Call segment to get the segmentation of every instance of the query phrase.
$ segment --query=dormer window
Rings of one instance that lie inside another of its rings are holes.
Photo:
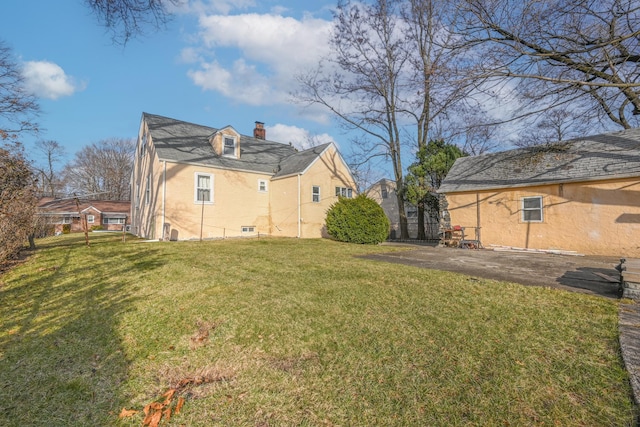
[[[240,135],[236,130],[229,126],[214,132],[209,138],[209,142],[211,145],[216,156],[229,157],[239,159],[241,154],[241,146],[240,148],[241,140]]]
[[[237,157],[236,154],[236,139],[232,137],[226,136],[224,138],[223,155],[226,156],[233,157]]]

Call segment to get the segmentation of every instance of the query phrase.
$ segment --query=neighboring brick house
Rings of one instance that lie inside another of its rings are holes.
[[[128,201],[112,201],[94,200],[80,201],[79,206],[75,199],[58,199],[44,198],[40,200],[37,209],[38,215],[46,220],[46,223],[52,225],[54,233],[59,233],[63,232],[64,226],[68,225],[70,232],[80,232],[84,231],[83,222],[86,221],[87,230],[98,229],[112,231],[121,231],[130,224],[130,213],[131,203]]]
[[[132,232],[140,237],[163,240],[181,240],[264,235],[306,238],[324,236],[326,212],[339,196],[352,197],[355,193],[356,184],[351,172],[334,143],[328,143],[300,152],[290,145],[266,140],[264,125],[257,121],[253,137],[239,134],[233,127],[214,128],[151,114],[143,113],[138,136],[137,149],[132,177]]]
[[[575,251],[584,254],[640,257],[640,128],[564,141],[542,146],[512,150],[472,157],[464,157],[457,160],[439,189],[445,197],[441,204],[444,229],[457,225],[470,228],[479,227],[481,243],[485,246],[495,245],[534,249]]]

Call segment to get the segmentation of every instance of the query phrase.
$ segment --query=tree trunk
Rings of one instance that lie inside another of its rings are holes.
[[[34,236],[33,234],[29,234],[28,236],[29,248],[31,250],[35,250],[36,248]]]
[[[420,202],[422,203],[418,203],[418,210],[417,214],[418,226],[418,232],[417,239],[420,240],[426,240],[425,225],[425,212],[424,203]]]
[[[396,191],[396,195],[398,203],[399,213],[398,211],[399,216],[400,236],[400,240],[408,240],[409,238],[408,228],[407,221],[406,213],[404,204],[405,204],[402,192],[400,191]]]

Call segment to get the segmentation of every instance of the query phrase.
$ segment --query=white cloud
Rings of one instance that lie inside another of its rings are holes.
[[[273,126],[265,126],[267,137],[270,140],[286,143],[290,143],[299,150],[304,150],[319,145],[335,141],[328,133],[318,134],[312,134],[307,130],[299,127],[282,124],[277,124]]]
[[[254,105],[275,105],[288,103],[289,94],[294,88],[296,74],[316,65],[321,57],[329,53],[328,43],[331,25],[329,21],[306,16],[300,20],[273,14],[240,14],[231,16],[219,15],[204,15],[200,17],[200,27],[199,40],[201,45],[194,49],[202,54],[206,48],[209,57],[215,56],[216,60],[205,60],[201,54],[198,69],[191,69],[188,74],[195,84],[206,90],[216,91],[238,102]],[[195,58],[195,50],[182,53],[189,58]]]
[[[247,64],[242,58],[234,62],[230,69],[226,69],[216,62],[206,63],[201,64],[201,68],[195,71],[191,70],[188,74],[195,84],[201,87],[205,90],[210,90],[218,92],[228,98],[250,105],[266,105],[274,102],[282,95],[273,91],[268,78],[258,73],[254,66]]]
[[[197,49],[192,47],[187,47],[180,52],[179,61],[182,63],[191,64],[200,62],[203,59]]]
[[[39,97],[46,98],[54,100],[64,96],[69,96],[76,92],[84,89],[85,85],[76,83],[72,77],[67,75],[61,67],[54,63],[46,61],[28,61],[23,64],[23,75],[26,89],[30,92]]]
[[[239,49],[246,59],[260,62],[280,71],[316,64],[321,55],[328,53],[328,40],[332,22],[307,16],[301,20],[277,15],[242,14],[231,16],[213,15],[200,18],[201,38],[207,47],[230,47]]]

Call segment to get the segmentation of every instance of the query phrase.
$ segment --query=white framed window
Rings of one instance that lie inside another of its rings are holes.
[[[125,218],[121,218],[105,217],[103,220],[103,224],[107,225],[110,224],[125,224]]]
[[[236,155],[236,138],[228,136],[224,136],[223,143],[223,154],[224,156],[228,156],[235,157]]]
[[[258,182],[258,191],[261,192],[267,192],[268,190],[267,181],[265,180],[259,179]]]
[[[352,198],[353,194],[353,193],[351,188],[337,186],[336,188],[335,186],[335,195],[343,197]]]
[[[145,198],[145,204],[150,204],[151,196],[151,174],[149,173],[146,178]]]
[[[312,186],[312,202],[317,203],[321,202],[320,201],[320,186]]]
[[[71,216],[67,215],[64,215],[61,219],[61,223],[64,224],[71,224],[72,220]]]
[[[200,203],[209,204],[213,203],[213,180],[214,178],[212,174],[202,173],[195,172],[194,195],[194,199],[195,203]]]
[[[241,227],[242,233],[254,233],[255,231],[255,226],[243,226]]]
[[[90,214],[91,215],[87,215],[87,223],[89,224],[93,224],[95,221],[95,216]]]
[[[542,196],[534,196],[532,197],[522,197],[522,222],[543,222],[543,209]]]

